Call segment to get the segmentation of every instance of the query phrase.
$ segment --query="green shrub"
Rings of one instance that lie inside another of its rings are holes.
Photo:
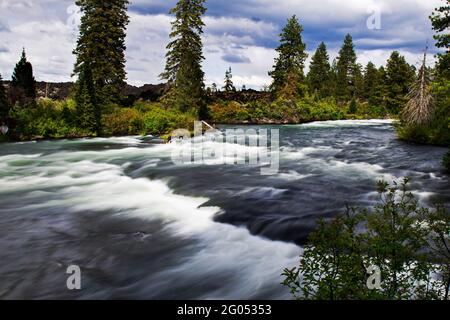
[[[433,209],[421,208],[412,194],[407,189],[408,182],[406,178],[402,183],[389,185],[385,182],[379,182],[378,187],[380,202],[371,210],[348,209],[346,215],[340,215],[330,222],[319,221],[317,230],[310,235],[309,244],[305,247],[298,267],[284,270],[285,281],[282,283],[289,288],[294,296],[299,299],[338,300],[381,299],[447,299],[450,280],[450,240],[448,236],[450,232],[450,217],[442,205]],[[369,277],[377,268],[380,272],[379,287],[371,287],[372,281]]]
[[[34,103],[24,106],[14,106],[10,112],[10,116],[14,120],[14,124],[11,130],[11,134],[14,139],[27,140],[37,138],[56,138],[85,136],[90,135],[90,133],[79,129],[74,126],[75,110],[75,106],[73,100],[58,101],[54,101],[50,99],[39,99]]]
[[[143,132],[144,126],[143,114],[136,109],[128,108],[119,108],[121,109],[116,109],[113,113],[104,115],[103,120],[103,130],[106,135],[134,135],[139,134]]]
[[[193,115],[175,110],[168,110],[155,106],[151,110],[146,112],[143,116],[144,127],[144,131],[148,134],[158,135],[170,133],[172,131],[178,129],[183,129],[192,130],[194,122],[196,119]]]

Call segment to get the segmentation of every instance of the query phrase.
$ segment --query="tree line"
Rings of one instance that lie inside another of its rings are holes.
[[[377,67],[370,61],[366,66],[358,65],[354,42],[350,34],[346,35],[337,58],[331,62],[326,45],[322,41],[313,55],[308,74],[304,72],[306,60],[308,56],[302,35],[304,30],[297,16],[289,18],[280,35],[280,44],[276,49],[278,55],[272,68],[269,72],[272,82],[269,89],[274,100],[287,102],[301,99],[307,96],[317,100],[329,100],[348,108],[351,114],[362,102],[377,107],[386,115],[398,115],[411,99],[410,90],[426,72],[448,83],[448,40],[445,35],[437,34],[438,47],[447,48],[447,53],[440,55],[439,62],[434,70],[424,69],[422,74],[397,51],[393,51],[385,66]],[[121,104],[123,97],[121,93],[126,82],[125,59],[125,38],[129,17],[127,13],[128,0],[77,0],[82,16],[76,47],[73,52],[76,58],[73,75],[77,77],[74,95],[76,103],[76,122],[78,126],[98,134],[102,133],[102,117],[110,104]],[[168,108],[193,114],[202,119],[210,119],[211,111],[208,107],[208,92],[218,91],[217,86],[206,89],[202,67],[204,59],[202,37],[204,26],[203,17],[207,10],[204,0],[180,0],[170,12],[174,17],[167,50],[165,68],[160,76],[166,83],[166,89],[160,101]],[[10,107],[15,104],[26,105],[34,100],[36,96],[32,67],[24,52],[20,61],[16,66],[9,96],[4,88],[0,88],[0,121],[6,124]],[[432,18],[433,28],[438,32],[445,31],[449,24],[434,14]],[[223,90],[227,92],[235,91],[231,68],[226,73]],[[443,7],[443,13],[448,12],[448,7]],[[448,109],[439,112],[445,115]],[[425,87],[429,88],[431,84],[427,82]]]

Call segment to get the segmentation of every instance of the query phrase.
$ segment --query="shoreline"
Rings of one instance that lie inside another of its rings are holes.
[[[336,121],[390,121],[395,122],[399,119],[389,118],[346,118],[344,119],[316,120],[311,120],[299,122],[267,119],[267,120],[252,122],[254,121],[236,121],[224,123],[217,123],[211,122],[211,125],[216,126],[223,126],[221,125],[232,126],[238,125],[241,126],[261,126],[284,125],[299,125],[312,123],[316,122],[320,123]],[[0,137],[0,144],[5,143],[37,142],[61,141],[66,140],[70,141],[74,140],[85,139],[107,138],[124,137],[133,137],[137,136],[142,137],[151,136],[155,137],[156,141],[158,139],[168,140],[164,137],[168,137],[170,133],[168,133],[157,136],[149,134],[147,135],[141,135],[137,134],[123,135],[87,136],[77,136],[54,138],[35,137],[28,139],[3,139],[6,137]]]

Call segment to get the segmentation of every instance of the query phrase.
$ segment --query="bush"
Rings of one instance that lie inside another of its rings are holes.
[[[346,214],[339,216],[329,223],[319,220],[318,229],[310,237],[310,242],[305,248],[298,267],[284,270],[285,281],[282,283],[289,288],[294,296],[299,299],[339,300],[370,299],[448,299],[450,279],[450,217],[443,206],[436,206],[434,210],[419,207],[418,202],[411,193],[407,191],[408,180],[406,179],[400,184],[389,185],[385,182],[379,182],[378,187],[380,202],[371,210],[362,210],[348,209]],[[379,286],[371,287],[372,280],[369,274],[378,269],[381,274]]]
[[[218,103],[214,104],[209,107],[211,116],[214,123],[226,123],[241,122],[250,120],[250,115],[246,107],[235,101],[223,103]]]
[[[143,114],[135,109],[127,108],[116,109],[112,114],[108,114],[103,117],[103,130],[106,135],[133,135],[143,133],[144,125]]]
[[[13,125],[11,129],[11,135],[13,139],[26,140],[38,138],[55,138],[87,136],[92,134],[74,127],[75,109],[75,105],[72,100],[60,101],[54,101],[50,99],[40,99],[35,102],[23,107],[15,105],[10,112],[10,115],[13,120]]]
[[[187,113],[183,113],[175,109],[171,110],[167,110],[158,106],[154,106],[151,110],[146,112],[143,116],[144,131],[148,134],[160,135],[169,133],[174,130],[179,129],[186,129],[191,130],[196,119],[195,116]]]

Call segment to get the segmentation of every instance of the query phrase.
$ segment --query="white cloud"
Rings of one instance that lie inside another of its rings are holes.
[[[308,42],[308,50],[313,53],[317,41],[324,39],[329,46],[331,58],[336,56],[345,32],[351,32],[354,36],[360,63],[365,64],[370,60],[379,65],[384,64],[394,47],[404,54],[410,63],[416,63],[420,60],[421,43],[431,40],[432,34],[427,17],[442,1],[399,0],[395,1],[381,0],[325,0],[321,1],[311,0],[229,0],[226,4],[221,0],[209,0],[210,13],[222,13],[222,15],[207,16],[204,39],[206,60],[204,64],[207,85],[215,82],[221,86],[226,68],[232,67],[236,85],[258,88],[270,82],[267,72],[271,69],[276,52],[272,47],[276,42],[281,27],[280,23],[293,14],[297,14],[305,27],[305,38]],[[71,23],[71,11],[67,10],[73,4],[73,0],[0,0],[0,36],[2,40],[0,51],[0,71],[4,78],[10,78],[13,67],[18,60],[23,46],[27,48],[29,60],[33,63],[37,80],[50,81],[69,81],[75,59],[72,54],[76,39]],[[174,1],[150,0],[133,0],[132,5],[140,10],[130,10],[130,23],[127,34],[127,69],[129,82],[137,85],[159,82],[158,75],[163,71],[167,44],[169,37],[171,17],[166,14],[143,14],[142,7],[163,8],[160,12],[167,12],[165,6],[173,5]],[[369,15],[367,10],[375,5],[380,6],[382,15],[382,30],[369,31],[365,27],[365,21]]]

